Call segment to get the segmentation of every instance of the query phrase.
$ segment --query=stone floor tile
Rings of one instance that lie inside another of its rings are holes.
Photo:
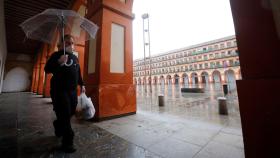
[[[225,144],[234,146],[239,148],[244,149],[243,138],[244,137],[236,135],[220,132],[219,134],[214,137],[213,141],[220,142],[218,143],[223,143]]]
[[[201,146],[201,147],[207,144],[218,132],[215,131],[203,130],[191,128],[185,128],[171,136],[172,138],[183,141],[194,144],[195,145]]]
[[[227,145],[225,144],[212,141],[197,154],[194,158],[244,158],[244,150],[236,147],[230,146],[232,145]]]
[[[164,128],[166,129],[155,127],[157,128],[147,128],[142,131],[136,133],[132,133],[123,137],[126,140],[132,142],[132,143],[137,145],[148,149],[148,147],[160,141],[161,140],[165,139],[172,134],[172,130],[171,132],[170,129]]]
[[[188,143],[178,140],[170,138],[167,138],[149,147],[149,150],[160,155],[164,157],[173,158],[192,158],[201,148],[201,147]]]

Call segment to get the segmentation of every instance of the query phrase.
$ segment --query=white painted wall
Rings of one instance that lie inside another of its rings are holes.
[[[24,91],[28,90],[31,82],[29,79],[29,74],[24,68],[20,67],[15,67],[6,74],[4,81],[3,88],[3,92],[17,92]]]
[[[6,59],[7,52],[6,39],[5,23],[4,16],[4,0],[0,0],[0,62],[1,60],[0,65],[0,93],[2,92],[3,82],[4,71],[4,67]]]
[[[10,51],[7,55],[6,61],[4,78],[2,91],[5,92],[13,92],[28,91],[30,88],[31,79],[32,79],[33,64],[31,55],[27,54],[11,53]]]

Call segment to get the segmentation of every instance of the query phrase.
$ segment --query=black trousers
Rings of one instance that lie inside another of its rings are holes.
[[[53,122],[56,133],[58,133],[61,137],[62,135],[62,145],[73,145],[74,132],[71,126],[71,117],[75,114],[75,110],[77,105],[77,91],[75,90],[71,90],[67,91],[63,90],[59,90],[51,89],[51,96],[53,104],[53,107],[57,118],[58,119]]]

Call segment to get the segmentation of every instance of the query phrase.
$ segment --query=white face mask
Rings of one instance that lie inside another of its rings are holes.
[[[65,48],[65,51],[70,53],[74,51],[73,50],[72,46],[69,46]]]

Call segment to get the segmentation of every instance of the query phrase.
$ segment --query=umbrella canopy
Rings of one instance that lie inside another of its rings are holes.
[[[37,40],[48,43],[53,43],[55,39],[54,36],[57,30],[61,33],[61,36],[64,36],[65,31],[74,37],[76,42],[83,42],[88,40],[91,38],[95,38],[98,28],[98,26],[92,22],[85,18],[81,16],[76,12],[71,10],[51,9],[46,9],[45,11],[30,18],[21,23],[20,26],[23,30],[27,38]]]

